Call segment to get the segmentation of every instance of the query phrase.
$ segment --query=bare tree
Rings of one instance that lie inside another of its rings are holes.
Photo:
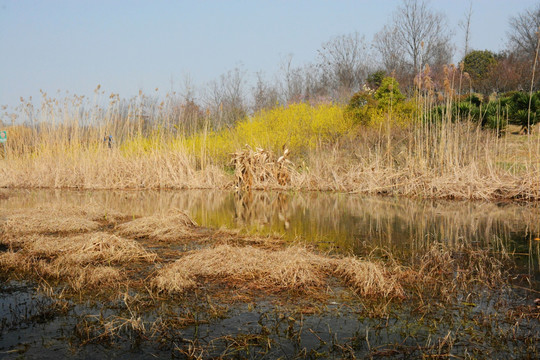
[[[226,126],[232,125],[247,114],[244,93],[245,82],[244,78],[245,72],[238,67],[220,76],[219,80],[214,81],[210,83],[205,95],[206,105],[212,110],[214,123],[211,125],[217,129]]]
[[[303,101],[304,99],[304,79],[301,67],[293,67],[292,63],[293,55],[289,54],[286,59],[283,60],[281,66],[281,71],[283,74],[283,80],[281,85],[282,101],[285,103]]]
[[[397,33],[393,30],[395,29],[385,25],[383,29],[375,35],[373,46],[378,51],[381,58],[381,61],[385,68],[387,73],[395,72],[398,73],[402,73],[406,70],[405,49],[400,42]]]
[[[529,58],[530,59],[534,58],[538,40],[537,32],[539,31],[540,23],[540,4],[537,4],[535,7],[528,9],[521,13],[515,16],[510,18],[510,30],[508,34],[510,50]]]
[[[277,106],[279,99],[279,93],[277,87],[265,81],[261,72],[256,73],[257,81],[253,90],[253,110],[258,111],[264,109],[271,109]]]
[[[392,24],[383,28],[374,38],[374,46],[379,52],[383,58],[383,63],[388,64],[405,65],[410,74],[418,74],[424,64],[436,67],[450,61],[452,54],[450,39],[451,34],[446,25],[446,19],[443,14],[432,11],[423,0],[404,0],[402,6],[398,7],[394,13]],[[387,68],[387,72],[398,69]],[[403,64],[398,63],[401,57]]]
[[[465,15],[465,19],[462,21],[460,21],[459,25],[464,31],[464,57],[468,55],[469,51],[470,33],[470,28],[472,13],[472,0],[471,0],[469,4],[469,9],[467,13]]]
[[[319,64],[322,70],[328,77],[335,90],[349,92],[353,90],[358,89],[366,77],[368,71],[367,61],[368,55],[367,48],[364,37],[355,32],[351,34],[336,37],[323,44],[319,52]]]

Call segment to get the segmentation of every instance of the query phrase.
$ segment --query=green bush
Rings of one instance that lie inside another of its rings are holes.
[[[404,101],[405,97],[401,92],[399,88],[399,84],[396,79],[391,77],[387,77],[382,80],[381,85],[374,94],[374,98],[378,101],[379,107],[384,108],[390,106],[395,106],[399,102]]]
[[[347,106],[344,111],[344,116],[351,120],[354,124],[358,124],[367,125],[370,123],[371,113],[370,109],[376,108],[378,103],[374,98],[371,92],[363,91],[359,91],[352,96]]]
[[[538,92],[532,94],[532,98],[528,93],[522,92],[514,92],[508,101],[510,122],[514,124],[521,125],[523,130],[529,131],[528,126],[538,123],[540,119],[540,93]],[[529,116],[529,102],[530,104],[530,119]]]

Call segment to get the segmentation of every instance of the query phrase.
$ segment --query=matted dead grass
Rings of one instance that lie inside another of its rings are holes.
[[[100,227],[99,223],[77,215],[67,214],[56,214],[45,208],[40,208],[13,214],[7,217],[5,221],[2,225],[2,232],[5,237],[12,237],[33,234],[77,233],[87,232],[96,230]]]
[[[102,232],[66,237],[36,236],[25,237],[21,238],[22,242],[22,247],[21,251],[29,256],[55,257],[69,263],[86,264],[96,262],[105,261],[108,263],[121,263],[135,261],[147,261],[152,262],[156,260],[157,254],[148,251],[136,241],[130,239],[126,239],[115,235]]]
[[[139,238],[146,238],[159,241],[166,241],[164,242],[179,240],[183,238],[191,238],[196,236],[195,230],[198,226],[186,213],[180,210],[171,210],[166,214],[162,215],[160,214],[136,219],[120,225],[117,228],[118,234],[128,237]]]
[[[0,233],[3,238],[10,237],[15,237],[30,234],[59,234],[82,233],[98,230],[102,225],[114,224],[121,219],[125,219],[126,215],[104,209],[96,205],[79,206],[60,204],[55,204],[50,206],[41,206],[31,209],[22,209],[14,211],[7,216],[0,227]]]
[[[123,270],[109,265],[118,265],[136,262],[154,262],[157,258],[156,254],[148,251],[141,245],[133,240],[122,238],[112,234],[99,232],[66,237],[45,236],[41,235],[22,236],[17,243],[18,251],[10,250],[0,254],[0,269],[19,272],[28,272],[43,278],[50,278],[66,280],[77,291],[86,287],[117,285],[125,278]]]
[[[389,267],[377,262],[362,260],[355,257],[346,257],[335,261],[335,273],[357,292],[361,296],[365,296],[404,297],[404,290],[398,279],[403,272],[403,269],[397,267],[393,269],[389,269]]]
[[[397,275],[385,270],[381,264],[355,258],[336,258],[318,254],[302,246],[293,246],[278,250],[262,249],[250,246],[242,247],[220,245],[216,247],[193,251],[182,258],[162,269],[152,281],[153,287],[159,291],[181,293],[198,286],[198,281],[206,279],[252,289],[260,289],[274,292],[286,290],[301,291],[322,287],[329,276],[336,276],[342,279],[353,288],[355,292],[363,296],[378,296],[399,297],[403,296],[403,290],[398,282]]]
[[[84,289],[88,290],[94,287],[113,286],[119,286],[122,280],[125,280],[125,275],[122,270],[108,265],[78,264],[80,263],[66,263],[63,257],[48,259],[42,259],[35,256],[30,256],[22,251],[8,251],[0,254],[0,269],[14,271],[18,273],[25,272],[29,272],[41,278],[49,278],[66,281],[74,290],[78,291]]]
[[[329,263],[327,258],[313,253],[302,247],[292,247],[281,250],[271,251],[250,246],[240,247],[225,245],[220,245],[216,247],[193,251],[162,270],[153,282],[157,289],[173,292],[181,292],[196,285],[197,277],[208,277],[235,284],[242,284],[253,288],[283,290],[288,289],[300,289],[312,286],[322,286],[324,275],[324,269]]]

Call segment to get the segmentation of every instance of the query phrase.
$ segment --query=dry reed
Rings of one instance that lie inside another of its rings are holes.
[[[116,263],[122,263],[134,261],[155,261],[157,256],[153,253],[148,252],[144,247],[137,242],[133,240],[122,238],[115,235],[101,232],[67,237],[34,236],[22,237],[21,251],[28,256],[37,257],[58,258],[61,262],[77,264],[88,264],[97,262]]]
[[[340,277],[361,296],[365,296],[404,297],[404,290],[395,275],[401,275],[401,269],[394,269],[394,271],[389,270],[388,266],[372,261],[361,260],[354,257],[346,257],[336,262],[336,266],[335,273]]]
[[[235,188],[242,190],[246,190],[254,188],[263,188],[280,186],[282,187],[290,184],[291,178],[291,174],[294,170],[292,163],[288,160],[289,150],[284,148],[283,155],[277,158],[272,151],[262,149],[258,148],[254,150],[247,145],[244,150],[236,152],[232,155],[231,163],[235,170]]]
[[[391,272],[385,270],[381,264],[350,257],[340,259],[317,254],[303,247],[293,246],[278,250],[271,250],[261,249],[249,246],[241,247],[226,245],[220,245],[216,247],[193,251],[160,271],[153,281],[153,285],[158,291],[175,292],[184,292],[189,289],[197,287],[199,280],[204,279],[255,289],[260,289],[273,292],[286,290],[303,291],[324,285],[327,278],[332,275],[338,276],[348,283],[360,296],[372,296],[399,297],[403,296],[403,290]]]
[[[185,212],[178,210],[170,210],[167,214],[144,217],[122,224],[117,227],[118,233],[123,236],[139,238],[146,238],[161,241],[173,241],[196,236],[196,231],[197,225]]]

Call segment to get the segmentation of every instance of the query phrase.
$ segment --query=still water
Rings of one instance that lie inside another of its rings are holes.
[[[522,272],[528,273],[529,278],[540,280],[540,241],[536,240],[540,237],[540,204],[451,201],[386,197],[369,197],[362,195],[326,193],[290,193],[268,192],[236,193],[224,191],[200,190],[178,191],[111,191],[19,190],[10,193],[7,199],[0,200],[0,209],[7,213],[10,209],[58,203],[85,205],[99,204],[109,209],[135,216],[144,216],[165,212],[173,208],[185,210],[201,226],[218,228],[222,227],[260,234],[278,235],[291,242],[298,241],[313,243],[323,250],[329,249],[362,255],[377,247],[391,250],[394,255],[400,257],[415,256],[433,242],[443,242],[449,246],[462,242],[472,243],[497,253],[504,252],[514,254]]]
[[[0,280],[0,358],[116,358],[143,359],[155,357],[182,357],[197,344],[216,351],[208,354],[218,358],[238,344],[238,339],[253,339],[251,344],[224,358],[297,358],[325,357],[343,358],[346,350],[363,358],[374,355],[417,358],[424,352],[436,353],[437,345],[449,354],[463,355],[472,350],[480,358],[534,358],[540,342],[538,321],[534,318],[516,318],[515,309],[531,304],[540,287],[540,216],[540,204],[449,201],[365,196],[346,194],[257,192],[241,194],[221,191],[132,191],[4,190],[0,193],[0,222],[15,209],[54,205],[99,206],[136,217],[164,213],[172,209],[186,210],[198,224],[205,227],[234,229],[253,234],[279,236],[290,242],[308,242],[324,250],[363,255],[377,248],[384,248],[402,260],[417,256],[435,241],[451,246],[464,242],[488,249],[494,254],[509,253],[519,265],[512,271],[516,277],[530,281],[529,289],[519,288],[516,293],[494,293],[492,297],[481,295],[473,305],[468,298],[449,306],[437,306],[425,313],[418,313],[419,303],[395,307],[387,316],[369,315],[363,303],[342,300],[325,304],[323,312],[304,315],[277,302],[262,298],[255,303],[232,305],[222,317],[175,329],[154,341],[141,341],[140,334],[127,328],[109,341],[85,343],[76,330],[84,325],[84,329],[99,329],[100,320],[122,319],[133,315],[114,301],[110,304],[73,302],[67,313],[50,312],[54,300],[34,290],[30,282]],[[210,296],[193,305],[173,301],[141,315],[149,331],[159,319],[183,318],[193,310],[189,306],[203,307],[206,300],[214,310]],[[267,338],[269,346],[263,353],[256,353],[264,347],[256,341]],[[163,345],[172,333],[178,335],[168,347]],[[450,335],[454,345],[443,348]]]

